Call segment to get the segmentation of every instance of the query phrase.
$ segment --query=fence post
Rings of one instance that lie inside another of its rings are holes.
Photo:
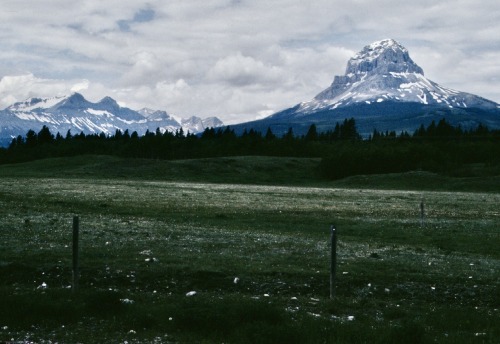
[[[336,234],[336,230],[334,225],[331,225],[330,229],[331,235],[331,252],[330,273],[330,299],[333,299],[335,295],[335,285],[336,263],[336,247],[337,243]]]
[[[79,232],[79,217],[74,215],[73,220],[73,266],[72,291],[77,292],[79,288]]]

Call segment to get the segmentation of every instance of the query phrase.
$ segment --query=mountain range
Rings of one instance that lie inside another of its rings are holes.
[[[311,124],[315,124],[319,132],[332,130],[337,123],[349,118],[355,118],[358,132],[366,138],[376,129],[380,132],[391,131],[412,133],[422,125],[427,126],[433,121],[437,122],[444,117],[448,123],[468,130],[482,124],[492,129],[500,129],[500,105],[494,102],[475,95],[450,89],[426,78],[423,69],[412,60],[407,49],[393,39],[385,39],[366,46],[348,61],[344,75],[334,77],[332,84],[313,98],[260,120],[230,126],[238,134],[251,129],[264,133],[270,128],[275,135],[282,136],[292,128],[295,135],[305,135]],[[30,130],[38,131],[45,125],[54,133],[66,134],[69,129],[74,134],[82,132],[87,134],[96,133],[114,134],[116,130],[136,132],[140,135],[158,129],[173,132],[182,128],[184,132],[199,133],[210,127],[223,127],[222,121],[215,117],[203,119],[194,116],[186,119],[175,118],[164,111],[145,109],[137,111],[121,106],[109,96],[96,103],[88,102],[79,92],[68,96],[43,99],[33,98],[13,104],[0,112],[0,146],[7,146],[15,136],[23,136]]]
[[[123,132],[128,129],[130,133],[135,131],[141,136],[147,131],[154,132],[159,128],[162,132],[174,132],[182,128],[185,133],[189,132],[196,134],[210,127],[222,127],[224,123],[215,117],[203,119],[193,116],[186,119],[174,118],[165,111],[153,110],[145,108],[137,111],[121,106],[112,98],[106,97],[97,103],[93,103],[87,100],[79,93],[75,93],[69,96],[48,98],[31,98],[25,101],[13,104],[0,112],[0,146],[8,146],[14,137],[23,136],[30,130],[38,131],[46,125],[53,134],[59,133],[64,136],[69,130],[73,135],[82,132],[86,134],[103,133],[113,135],[118,129]]]
[[[393,39],[385,39],[366,46],[348,61],[345,75],[335,76],[331,85],[317,95],[311,100],[301,103],[263,119],[231,126],[238,133],[252,129],[264,133],[269,127],[276,135],[283,135],[292,127],[294,134],[305,134],[313,122],[319,131],[332,130],[336,123],[348,118],[354,118],[360,135],[367,137],[375,128],[379,131],[391,131],[412,133],[421,125],[427,126],[433,121],[437,122],[444,117],[448,123],[466,129],[476,127],[481,123],[492,129],[500,129],[500,105],[494,102],[475,95],[446,88],[426,78],[423,69],[412,60],[407,49]]]

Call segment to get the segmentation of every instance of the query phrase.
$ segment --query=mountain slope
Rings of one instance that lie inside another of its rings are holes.
[[[269,126],[277,134],[285,132],[292,126],[296,134],[303,133],[313,122],[322,130],[327,130],[334,126],[336,122],[354,116],[361,134],[367,135],[375,129],[379,130],[412,131],[422,124],[427,125],[433,120],[437,121],[444,116],[448,122],[465,127],[472,127],[482,123],[492,128],[500,128],[500,106],[494,102],[475,95],[446,88],[426,78],[422,69],[411,58],[407,49],[394,40],[388,39],[370,44],[348,61],[345,75],[335,77],[331,85],[312,99],[258,121],[242,124],[234,127],[237,132],[251,128],[264,132]]]

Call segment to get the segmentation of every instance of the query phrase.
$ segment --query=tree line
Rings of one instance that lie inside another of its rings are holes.
[[[372,174],[397,173],[420,170],[433,172],[453,176],[487,175],[500,175],[500,130],[490,130],[482,124],[473,129],[465,130],[459,126],[455,127],[442,118],[438,123],[432,122],[428,127],[420,126],[412,135],[404,131],[398,135],[394,132],[379,132],[375,129],[367,141],[345,145],[337,145],[336,149],[330,151],[323,158],[320,165],[322,174],[331,179],[338,179],[353,175]]]
[[[25,135],[13,139],[9,147],[0,149],[0,163],[14,163],[52,157],[64,157],[88,154],[111,155],[129,158],[162,159],[186,159],[246,155],[311,157],[322,158],[319,170],[327,178],[336,179],[358,174],[385,173],[424,170],[451,174],[458,169],[466,165],[481,164],[495,171],[500,165],[500,130],[493,131],[482,125],[470,130],[452,126],[444,119],[425,127],[423,125],[412,133],[380,132],[376,130],[367,138],[363,139],[357,130],[355,120],[352,118],[336,124],[334,129],[324,132],[318,132],[315,124],[311,125],[305,135],[295,135],[291,127],[285,135],[278,138],[269,127],[264,134],[251,129],[244,131],[242,135],[237,135],[230,127],[220,128],[208,128],[201,134],[184,133],[182,129],[173,132],[163,131],[158,128],[155,132],[148,131],[141,136],[134,132],[116,130],[113,135],[80,133],[73,135],[70,130],[64,136],[59,133],[55,135],[45,125],[38,133],[30,129]]]

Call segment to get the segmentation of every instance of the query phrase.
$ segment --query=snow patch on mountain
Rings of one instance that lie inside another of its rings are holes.
[[[97,110],[89,108],[88,109],[84,111],[92,115],[99,116],[111,116],[113,115],[109,112],[104,110]]]

